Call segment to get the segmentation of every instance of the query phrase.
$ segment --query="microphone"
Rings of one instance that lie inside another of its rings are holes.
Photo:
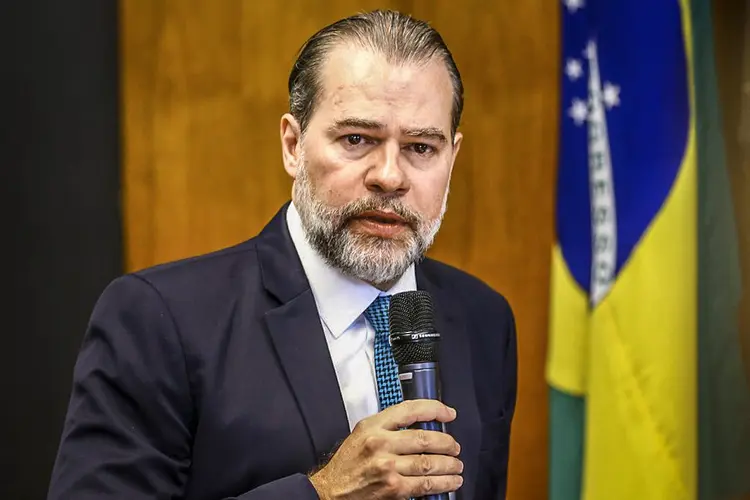
[[[391,298],[389,312],[390,340],[393,356],[398,366],[399,377],[404,400],[423,399],[441,400],[441,391],[439,371],[439,357],[440,335],[434,325],[433,304],[430,294],[425,291],[411,291],[394,294]],[[445,425],[436,421],[429,422],[417,422],[409,428],[445,432]],[[422,497],[418,500],[447,500],[456,498],[454,494],[444,493]]]

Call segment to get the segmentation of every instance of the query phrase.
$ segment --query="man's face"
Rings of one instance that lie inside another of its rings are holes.
[[[286,170],[295,178],[293,198],[310,241],[329,263],[350,275],[379,286],[392,284],[431,244],[444,214],[451,172],[462,136],[451,137],[453,87],[446,66],[439,58],[426,63],[390,65],[381,55],[352,45],[340,45],[331,51],[321,71],[322,92],[304,136],[300,140],[297,122],[287,114],[282,120],[282,138]]]

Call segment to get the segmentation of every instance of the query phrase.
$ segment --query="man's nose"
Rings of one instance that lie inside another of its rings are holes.
[[[375,156],[374,163],[368,171],[365,181],[368,189],[375,192],[386,193],[406,192],[409,188],[408,178],[400,164],[401,158],[400,144],[385,143],[381,149],[380,154]]]

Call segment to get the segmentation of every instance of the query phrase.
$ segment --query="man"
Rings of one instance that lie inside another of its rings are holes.
[[[258,236],[233,248],[123,276],[108,286],[95,308],[75,370],[73,394],[50,487],[49,499],[326,499],[399,499],[456,490],[460,499],[495,500],[505,497],[509,436],[516,395],[516,342],[513,315],[505,299],[472,276],[423,257],[437,232],[445,210],[450,176],[463,136],[457,131],[462,107],[462,82],[452,58],[439,35],[424,23],[398,13],[377,11],[339,21],[314,35],[302,49],[289,80],[291,112],[282,117],[280,134],[284,167],[294,179],[292,199]],[[387,337],[388,296],[415,288],[429,291],[435,303],[440,334],[443,404],[436,401],[389,400],[382,386],[396,375]],[[445,421],[447,433],[404,429],[416,421]]]

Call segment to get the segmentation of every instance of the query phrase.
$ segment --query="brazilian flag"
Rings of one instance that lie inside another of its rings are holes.
[[[552,252],[550,336],[546,377],[551,389],[550,500],[667,500],[720,499],[747,492],[749,442],[747,392],[737,340],[737,307],[742,293],[729,185],[722,153],[708,2],[668,0],[563,0],[560,150],[556,207],[556,242]]]

